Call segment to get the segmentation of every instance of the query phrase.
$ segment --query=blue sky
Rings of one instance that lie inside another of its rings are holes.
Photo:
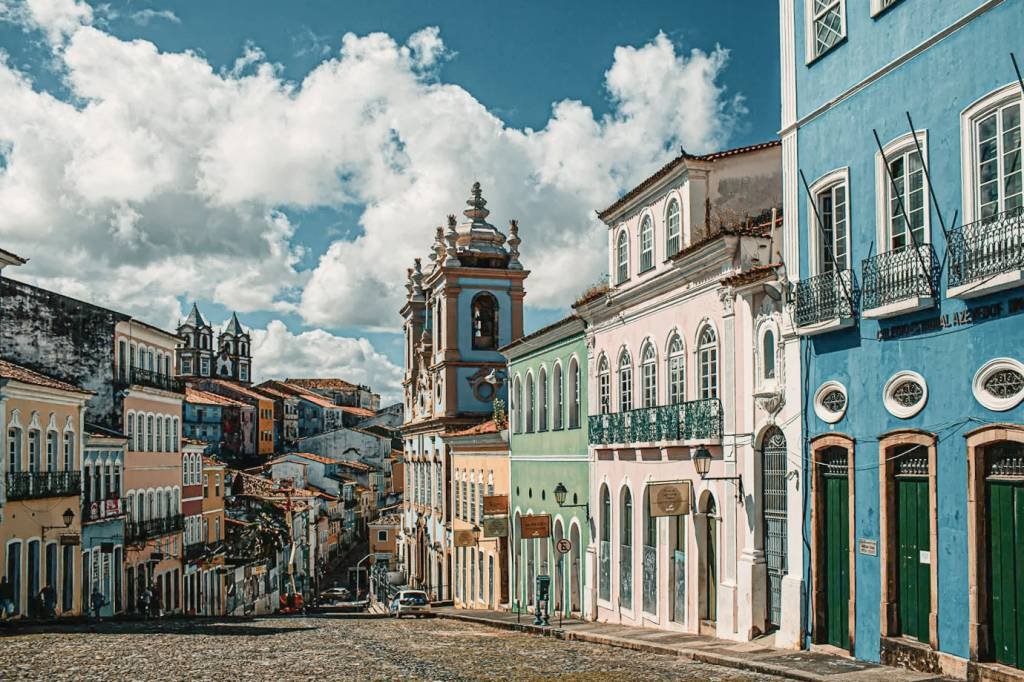
[[[350,44],[348,55],[413,54],[405,65],[369,74],[338,76],[338,87],[351,87],[353,101],[376,87],[384,88],[374,101],[389,112],[401,172],[378,181],[363,178],[368,156],[341,141],[329,188],[310,197],[304,188],[276,191],[274,178],[301,176],[309,159],[265,171],[272,179],[253,190],[246,179],[228,178],[211,195],[208,181],[172,187],[180,178],[120,192],[135,176],[112,178],[98,189],[95,176],[74,183],[82,204],[43,223],[64,244],[77,242],[77,269],[53,255],[36,228],[0,223],[0,236],[33,262],[15,275],[112,305],[164,325],[192,297],[213,320],[223,319],[236,307],[244,324],[260,330],[279,319],[288,329],[288,340],[311,330],[347,339],[363,338],[394,364],[402,362],[395,294],[410,256],[421,252],[444,213],[456,211],[472,180],[494,178],[492,221],[519,215],[524,225],[524,258],[535,273],[528,285],[527,329],[560,317],[585,280],[562,281],[564,264],[532,240],[553,231],[538,217],[523,221],[522,216],[557,215],[567,233],[551,241],[569,250],[584,242],[590,256],[586,278],[601,273],[605,236],[591,215],[686,144],[702,147],[756,143],[775,136],[779,122],[778,3],[748,0],[698,0],[658,2],[313,2],[114,2],[86,7],[78,0],[0,0],[0,41],[8,71],[23,78],[33,92],[71,103],[77,111],[50,112],[44,99],[26,97],[23,111],[0,115],[0,198],[16,189],[14,169],[49,169],[63,179],[83,161],[73,148],[63,160],[17,155],[40,141],[29,133],[27,121],[53,115],[55,128],[81,118],[85,137],[110,125],[112,142],[97,142],[97,167],[107,169],[106,150],[138,132],[140,144],[115,155],[159,176],[161,151],[173,147],[207,174],[209,157],[260,173],[270,153],[248,158],[247,134],[254,145],[281,134],[275,120],[259,121],[260,111],[233,117],[188,150],[188,132],[163,145],[159,137],[175,125],[178,103],[227,97],[219,88],[227,84],[234,94],[260,81],[290,93],[314,91],[306,79],[339,56],[343,36],[351,32],[364,41]],[[483,137],[452,138],[450,160],[427,169],[412,159],[416,140],[431,137],[430,125],[471,127],[479,122]],[[595,147],[614,134],[617,159],[535,133],[586,116],[582,129],[601,128]],[[578,154],[611,172],[596,177],[591,188],[559,188],[557,167]],[[432,176],[452,177],[444,200],[390,205],[397,191],[415,193]],[[528,198],[500,184],[509,167],[528,159],[537,166],[522,169],[521,178],[555,177],[539,181]],[[311,118],[306,110],[301,120],[316,120],[318,145],[346,136],[345,116]],[[435,97],[440,85],[457,86],[470,103],[443,115]],[[121,285],[113,291],[89,249],[106,232],[114,241],[101,257]],[[368,244],[356,257],[347,246],[366,235],[403,245],[391,263],[386,250]],[[155,114],[131,92],[152,85],[169,98]],[[670,86],[664,100],[629,84],[643,80],[647,71]],[[160,58],[151,83],[132,84],[133,66]],[[511,137],[522,157],[486,147],[494,136]],[[214,224],[254,223],[218,244]],[[416,223],[415,231],[381,237],[389,222]],[[209,66],[213,79],[169,59],[189,52],[189,67]],[[180,260],[154,250],[166,233]],[[377,286],[382,310],[376,317],[359,310],[373,304]],[[366,37],[378,31],[390,36],[392,45],[372,44]],[[255,284],[277,276],[281,286],[265,293]],[[39,191],[35,201],[61,203],[61,195]],[[157,56],[132,47],[136,39],[154,44]],[[55,211],[31,205],[24,212],[33,219]],[[208,240],[209,245],[187,262],[185,250]],[[352,260],[381,275],[353,274]],[[277,358],[280,372],[304,369]],[[181,220],[207,223],[190,234]],[[261,235],[267,224],[285,225],[271,236]],[[487,111],[506,131],[489,130]],[[552,108],[565,100],[582,102],[583,107]],[[658,110],[647,123],[637,106]],[[86,106],[106,101],[115,114]],[[390,97],[413,81],[412,94]],[[719,47],[729,50],[728,61],[716,61]],[[244,186],[225,200],[224,187]],[[218,284],[217,270],[235,282]],[[708,127],[719,111],[725,124]],[[691,107],[704,113],[676,115]],[[190,261],[201,275],[188,276]],[[95,232],[79,225],[95,220]]]

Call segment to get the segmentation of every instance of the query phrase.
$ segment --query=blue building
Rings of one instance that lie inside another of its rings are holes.
[[[125,546],[123,488],[127,439],[121,434],[93,425],[87,425],[88,432],[82,457],[82,546],[83,586],[82,593],[83,611],[92,613],[94,592],[102,596],[101,616],[110,616],[125,611],[124,558]]]
[[[1024,313],[1024,222],[1021,174],[1021,87],[1009,53],[1024,57],[1024,3],[1019,0],[782,0],[782,122],[787,268],[801,343],[804,402],[805,511],[806,635],[809,644],[845,648],[859,658],[966,676],[1024,669],[1024,518]]]

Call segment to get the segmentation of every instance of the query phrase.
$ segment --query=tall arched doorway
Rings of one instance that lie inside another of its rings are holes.
[[[776,427],[772,427],[764,436],[762,443],[762,488],[764,548],[767,566],[766,576],[767,580],[767,622],[770,628],[778,628],[781,623],[781,597],[782,581],[788,570],[787,555],[787,446],[784,434]]]
[[[521,514],[517,511],[514,518],[512,538],[512,550],[513,554],[512,569],[512,594],[511,598],[515,600],[521,609],[524,598],[524,591],[521,584],[522,568]]]
[[[705,519],[704,552],[703,572],[705,579],[705,597],[702,604],[701,618],[714,628],[717,621],[718,554],[718,513],[716,501],[712,494],[708,492],[703,510]]]
[[[569,580],[570,600],[570,611],[574,614],[582,614],[581,595],[581,563],[580,530],[577,524],[570,525],[570,541],[572,546],[570,553],[570,576]]]

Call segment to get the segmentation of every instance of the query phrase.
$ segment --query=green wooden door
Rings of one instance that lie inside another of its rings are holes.
[[[915,478],[898,478],[896,482],[897,528],[897,541],[898,545],[897,564],[899,633],[926,643],[929,639],[929,617],[931,597],[931,570],[929,512],[929,496],[927,479]]]
[[[1011,481],[989,481],[988,486],[989,514],[991,526],[991,535],[988,540],[990,551],[991,599],[991,615],[994,655],[997,662],[1019,668],[1024,668],[1024,483]]]
[[[850,594],[849,563],[850,540],[849,535],[849,494],[845,466],[840,473],[829,471],[824,476],[825,512],[824,546],[826,579],[826,623],[825,642],[844,649],[849,648],[849,598]]]

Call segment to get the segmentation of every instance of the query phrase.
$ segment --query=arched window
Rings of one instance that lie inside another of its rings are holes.
[[[41,432],[37,429],[30,429],[28,436],[29,445],[28,454],[29,456],[28,467],[29,472],[39,472],[41,469],[40,452],[41,448]]]
[[[598,380],[599,396],[599,414],[608,414],[611,410],[610,399],[611,401],[610,373],[609,364],[606,356],[602,355],[599,362]]]
[[[179,417],[174,417],[172,421],[172,451],[177,452],[180,444],[179,437]]]
[[[681,217],[678,200],[672,199],[669,203],[666,215],[666,249],[668,257],[673,255],[679,251],[681,247]]]
[[[146,442],[146,452],[154,452],[154,419],[153,415],[147,415]]]
[[[628,487],[624,487],[622,493],[622,502],[620,510],[620,531],[619,584],[619,605],[628,608],[632,608],[632,548],[633,544],[632,529],[632,515],[633,511],[631,493]]]
[[[620,232],[617,242],[616,251],[617,275],[615,282],[620,284],[626,281],[629,277],[629,268],[628,237],[627,232],[624,230]]]
[[[580,428],[581,382],[579,365],[575,357],[570,360],[569,375],[569,380],[570,384],[569,389],[570,402],[569,413],[569,428]]]
[[[63,435],[64,445],[63,451],[64,463],[64,470],[71,471],[75,469],[76,460],[75,445],[75,433],[72,431],[65,431]]]
[[[129,451],[136,451],[134,436],[135,430],[135,417],[134,413],[129,412],[126,419],[126,427],[127,447]]]
[[[172,452],[176,451],[174,444],[174,440],[172,436],[172,418],[168,415],[165,419],[165,451]]]
[[[535,404],[535,387],[532,373],[528,373],[526,381],[525,410],[526,414],[525,433],[533,433],[535,426],[534,416]]]
[[[145,447],[145,416],[141,413],[137,413],[136,418],[137,422],[136,439],[136,444],[135,451],[143,451]]]
[[[609,602],[611,592],[610,581],[611,571],[610,566],[611,546],[611,512],[610,493],[607,485],[602,485],[600,503],[600,534],[599,557],[600,566],[599,575],[599,598]]]
[[[644,346],[641,357],[642,389],[642,395],[643,407],[653,407],[657,405],[657,379],[656,356],[653,344],[649,343]]]
[[[546,369],[542,367],[539,373],[539,384],[538,388],[539,398],[539,419],[537,431],[546,431],[548,428],[548,390]]]
[[[668,352],[668,400],[669,404],[677,404],[685,401],[685,356],[682,341],[678,335],[674,335],[669,343]]]
[[[473,331],[472,348],[480,350],[493,350],[498,348],[498,307],[497,300],[491,295],[487,293],[480,293],[473,299],[472,308],[472,327]]]
[[[161,416],[157,416],[156,419],[155,447],[157,452],[162,452],[164,444],[163,431],[164,420]]]
[[[776,375],[775,363],[776,359],[776,353],[775,336],[772,329],[768,329],[764,334],[762,341],[762,376],[764,380],[774,379]]]
[[[22,429],[18,427],[12,426],[8,430],[7,454],[8,452],[7,467],[7,472],[18,472],[22,470]]]
[[[713,328],[709,325],[704,328],[700,335],[697,352],[700,371],[700,399],[718,398],[718,370],[717,339]]]
[[[46,471],[56,471],[56,461],[58,442],[58,436],[56,431],[50,430],[47,432],[46,443]]]
[[[658,605],[658,524],[657,517],[651,516],[650,501],[650,488],[646,488],[642,507],[644,540],[642,552],[643,580],[643,595],[642,608],[645,613],[657,613]]]
[[[619,412],[625,412],[631,410],[633,405],[632,396],[632,362],[628,351],[623,349],[620,355],[618,364],[619,382]]]
[[[653,222],[649,216],[645,216],[641,224],[639,236],[640,248],[640,262],[639,271],[644,272],[654,267],[654,233]]]
[[[522,387],[520,378],[517,375],[515,379],[512,395],[512,403],[511,410],[514,421],[514,431],[522,434],[523,429]]]
[[[564,425],[563,421],[564,407],[564,393],[562,379],[562,369],[560,363],[556,363],[552,372],[553,408],[553,429],[558,430],[562,429]]]

